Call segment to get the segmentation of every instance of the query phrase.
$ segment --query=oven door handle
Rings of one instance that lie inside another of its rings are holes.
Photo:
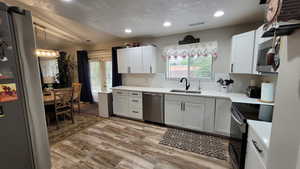
[[[240,122],[234,115],[232,112],[231,117],[241,126],[245,123]]]
[[[246,133],[246,124],[238,120],[234,115],[235,114],[231,114],[231,116],[234,120],[237,124],[238,122],[238,124],[240,127],[242,133]]]

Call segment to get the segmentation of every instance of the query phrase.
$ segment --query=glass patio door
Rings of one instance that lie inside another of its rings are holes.
[[[100,61],[96,59],[94,60],[91,59],[89,62],[90,68],[90,78],[92,94],[95,102],[98,102],[98,93],[102,90],[109,90],[112,86],[112,63],[110,60],[104,61]]]
[[[90,71],[90,75],[91,89],[93,97],[95,102],[98,102],[98,92],[102,91],[101,90],[101,76],[100,61],[98,60],[91,60],[89,61]]]

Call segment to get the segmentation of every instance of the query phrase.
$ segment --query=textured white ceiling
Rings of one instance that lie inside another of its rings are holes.
[[[43,18],[49,18],[49,22],[52,22],[67,29],[81,37],[86,34],[85,39],[91,39],[96,42],[99,38],[105,41],[112,40],[118,38],[143,37],[150,36],[160,36],[172,34],[220,27],[238,24],[249,23],[263,20],[263,10],[259,5],[259,0],[74,0],[71,2],[65,2],[62,0],[16,0],[34,9],[36,14]],[[214,12],[221,9],[226,13],[222,18],[213,18]],[[168,28],[163,28],[162,23],[167,20],[172,22],[173,26]],[[124,33],[124,28],[131,28],[134,32],[128,35]],[[205,24],[193,27],[188,25],[199,22],[205,22]],[[86,32],[82,31],[86,28]]]

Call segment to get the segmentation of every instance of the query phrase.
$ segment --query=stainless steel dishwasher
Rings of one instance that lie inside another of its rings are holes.
[[[164,94],[156,93],[143,93],[143,120],[146,121],[157,123],[164,124]]]

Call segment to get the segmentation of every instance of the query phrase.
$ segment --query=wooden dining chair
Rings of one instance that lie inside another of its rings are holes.
[[[64,120],[65,118],[65,116],[69,116],[72,121],[72,123],[74,123],[73,108],[73,89],[71,88],[67,89],[58,89],[54,90],[54,103],[55,111],[56,121],[57,129],[58,127],[59,129],[58,118],[60,115],[64,115]]]
[[[80,104],[81,90],[82,86],[81,83],[74,83],[72,84],[73,90],[73,101],[74,105],[77,105],[78,109],[78,113],[80,113]]]

